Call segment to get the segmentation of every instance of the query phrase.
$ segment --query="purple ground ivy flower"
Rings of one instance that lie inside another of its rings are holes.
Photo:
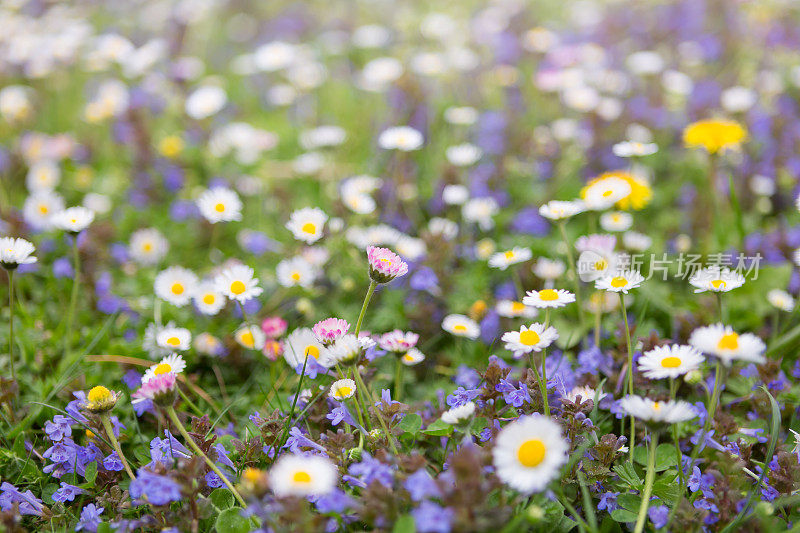
[[[169,477],[152,473],[141,467],[137,473],[137,478],[130,483],[129,491],[132,498],[139,499],[146,497],[148,502],[158,506],[167,504],[174,501],[179,501],[181,497],[180,485]]]
[[[424,501],[421,505],[412,511],[416,526],[416,530],[420,533],[449,533],[451,530],[451,523],[455,514],[452,509],[444,508],[436,504],[429,501]]]
[[[0,510],[7,511],[13,509],[15,504],[18,505],[19,512],[24,515],[41,515],[44,509],[42,501],[35,497],[33,493],[29,490],[22,492],[18,490],[15,486],[7,482],[3,482],[0,486]]]
[[[463,387],[459,387],[451,394],[447,397],[446,402],[449,407],[458,407],[476,399],[480,394],[480,390],[476,389],[464,389]]]
[[[363,484],[363,486],[367,486],[375,480],[387,487],[391,487],[393,482],[394,474],[394,469],[390,466],[372,457],[368,452],[363,452],[361,462],[352,464],[348,469],[349,476],[355,478]]]
[[[659,529],[665,526],[668,520],[669,512],[669,507],[662,505],[658,506],[651,506],[648,511],[648,516],[653,523],[656,528]]]
[[[97,529],[101,522],[100,515],[104,512],[104,507],[98,507],[94,504],[90,503],[83,508],[81,512],[79,521],[75,529],[77,531],[88,531],[93,533],[97,531]]]
[[[84,490],[79,487],[72,485],[62,481],[60,488],[56,490],[52,496],[53,500],[57,502],[70,502],[74,500],[76,496],[85,492]]]
[[[68,437],[72,435],[72,430],[71,426],[73,420],[62,415],[55,415],[53,419],[45,424],[44,430],[50,440],[54,442],[61,441],[64,437]]]
[[[506,403],[517,408],[522,407],[525,403],[529,403],[532,401],[526,384],[522,383],[519,388],[518,388],[507,379],[502,379],[495,388],[498,392],[502,393]]]
[[[428,498],[441,497],[441,492],[438,486],[429,473],[423,469],[420,469],[406,479],[403,485],[411,496],[412,500],[418,502]]]
[[[606,492],[601,495],[600,500],[596,508],[601,511],[605,510],[610,513],[614,510],[620,508],[617,504],[617,498],[620,493],[618,492]]]

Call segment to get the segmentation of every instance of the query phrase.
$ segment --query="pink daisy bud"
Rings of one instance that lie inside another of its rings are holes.
[[[175,399],[176,387],[176,375],[170,371],[169,373],[159,374],[144,382],[138,390],[132,394],[132,403],[137,403],[148,399],[161,406],[171,406]]]
[[[288,325],[286,321],[280,317],[274,316],[272,317],[266,317],[261,324],[261,329],[269,339],[276,339],[286,333]]]
[[[326,345],[330,345],[349,331],[350,325],[346,320],[330,317],[317,323],[313,326],[312,330],[318,341]]]
[[[416,345],[420,335],[412,332],[404,332],[400,330],[395,330],[384,334],[380,338],[378,344],[383,349],[390,352],[401,353],[405,353]]]
[[[367,249],[368,259],[370,271],[369,270],[370,278],[377,283],[387,283],[398,277],[405,275],[408,271],[408,265],[402,258],[387,248],[369,246]]]

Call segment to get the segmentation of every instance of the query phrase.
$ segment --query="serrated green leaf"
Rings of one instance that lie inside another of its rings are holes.
[[[403,430],[404,433],[408,433],[414,435],[418,432],[422,426],[422,418],[418,414],[412,413],[407,415],[402,419],[398,425],[399,428]]]
[[[617,503],[620,508],[628,510],[633,512],[637,512],[641,504],[641,496],[632,494],[620,494],[617,498]]]
[[[242,509],[239,507],[234,507],[223,511],[219,514],[215,522],[215,528],[218,533],[248,533],[250,530],[250,523],[248,519],[241,515]]]
[[[84,477],[85,477],[86,481],[93,485],[96,479],[98,471],[98,464],[96,461],[90,463],[86,465]]]
[[[228,489],[222,488],[217,488],[209,495],[209,499],[215,507],[221,511],[228,509],[234,506],[234,498],[232,494]]]
[[[434,422],[427,427],[423,432],[428,435],[435,436],[446,436],[451,434],[453,430],[453,427],[440,419],[439,419]]]
[[[621,465],[615,466],[613,470],[619,476],[622,481],[626,483],[632,488],[640,491],[642,487],[642,481],[637,474],[633,466],[630,463],[626,462]]]

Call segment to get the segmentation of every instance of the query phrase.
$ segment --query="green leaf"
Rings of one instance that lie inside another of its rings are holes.
[[[418,414],[412,413],[407,415],[402,419],[398,425],[399,428],[403,430],[404,433],[408,433],[414,435],[419,432],[422,426],[422,418]]]
[[[97,527],[97,532],[95,533],[111,533],[112,531],[110,524],[106,522],[101,522]]]
[[[623,523],[634,522],[637,520],[637,513],[624,509],[617,509],[611,512],[611,516],[615,521]]]
[[[642,481],[637,474],[633,466],[628,461],[620,465],[615,466],[613,470],[620,478],[632,488],[640,491],[642,487]]]
[[[440,419],[439,419],[434,422],[428,426],[429,427],[422,432],[426,434],[433,436],[446,436],[451,434],[453,430],[453,427]]]
[[[392,533],[416,533],[416,528],[414,518],[408,514],[404,514],[399,517],[396,521],[392,530]]]
[[[658,446],[656,452],[655,471],[660,472],[672,467],[676,467],[677,459],[677,452],[673,444],[663,443]],[[634,460],[641,465],[646,465],[648,451],[646,447],[638,447],[634,449]]]
[[[93,485],[97,475],[98,469],[98,464],[96,461],[88,464],[85,468],[85,474],[84,476],[87,481],[88,482]]]
[[[637,512],[641,504],[641,496],[632,494],[620,494],[617,498],[617,503],[620,508],[628,510],[633,512]]]
[[[234,498],[232,494],[228,489],[222,488],[217,488],[209,495],[209,499],[215,507],[221,511],[228,509],[234,506]]]
[[[242,509],[239,507],[234,507],[221,512],[216,519],[215,526],[217,533],[248,533],[250,530],[250,523],[248,519],[241,515]]]
[[[655,480],[653,487],[653,494],[662,500],[672,505],[676,503],[680,495],[680,489],[676,481],[677,473],[668,473]]]

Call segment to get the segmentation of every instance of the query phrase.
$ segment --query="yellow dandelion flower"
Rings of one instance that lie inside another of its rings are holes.
[[[744,126],[735,121],[720,119],[699,120],[689,125],[684,129],[683,136],[684,143],[691,148],[704,147],[711,155],[725,149],[737,149],[747,137],[747,132]]]

